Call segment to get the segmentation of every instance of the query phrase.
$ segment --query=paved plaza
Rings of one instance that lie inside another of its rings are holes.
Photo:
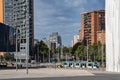
[[[54,77],[67,77],[72,76],[70,77],[74,76],[72,77],[77,76],[91,76],[95,75],[85,70],[75,69],[59,69],[55,68],[57,69],[53,68],[42,68],[38,69],[29,69],[29,73],[27,76],[26,71],[25,69],[21,69],[17,71],[15,69],[13,70],[0,70],[0,79],[4,79],[17,78],[39,78]]]
[[[65,69],[55,68],[57,69],[53,68],[41,68],[37,69],[29,69],[29,73],[27,76],[26,71],[25,69],[21,69],[17,71],[14,69],[10,70],[12,69],[8,70],[0,70],[0,80],[120,80],[120,73],[114,73],[98,70],[90,70],[74,69]]]

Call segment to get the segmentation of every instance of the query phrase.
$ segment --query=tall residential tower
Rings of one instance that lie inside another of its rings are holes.
[[[105,32],[105,11],[103,10],[94,10],[96,11],[85,12],[81,14],[81,26],[80,37],[81,41],[85,41],[86,44],[86,40],[90,46],[91,45],[98,42],[99,41],[104,44],[105,42],[105,35],[102,34],[106,33]],[[104,35],[101,37],[101,39],[98,38],[100,38],[100,35]]]
[[[16,35],[17,35],[18,52],[20,56],[17,56],[23,59],[25,59],[26,51],[31,54],[29,55],[32,56],[32,54],[34,43],[34,7],[33,3],[34,5],[33,1],[35,0],[0,0],[1,1],[0,4],[2,3],[3,8],[1,8],[0,7],[0,11],[2,9],[3,11],[3,23],[12,27],[15,29],[16,29],[17,33]]]

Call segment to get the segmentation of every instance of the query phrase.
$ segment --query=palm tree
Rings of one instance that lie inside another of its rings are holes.
[[[36,44],[34,48],[34,52],[36,53],[36,56],[38,56],[38,62],[39,60],[39,56],[42,56],[42,60],[44,63],[44,58],[47,57],[48,57],[49,49],[47,45],[41,40],[41,41]]]

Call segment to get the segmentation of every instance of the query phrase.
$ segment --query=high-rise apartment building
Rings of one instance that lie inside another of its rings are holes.
[[[32,55],[33,48],[34,44],[34,7],[33,3],[34,5],[33,1],[35,0],[0,0],[1,1],[0,4],[4,4],[1,6],[3,6],[3,10],[2,8],[4,15],[1,16],[3,16],[3,20],[4,24],[6,24],[16,29],[17,33],[16,36],[17,34],[17,40],[18,48],[17,46],[19,54],[22,54],[19,56],[23,59],[25,59],[26,51]]]
[[[98,40],[99,40],[97,36],[98,36],[98,34],[101,30],[105,30],[105,11],[103,10],[97,10],[95,11],[85,12],[81,14],[81,26],[80,37],[82,42],[83,40],[86,44],[88,42],[89,45],[93,45],[91,44],[98,42]],[[102,40],[105,40],[105,38],[103,35],[104,39]]]

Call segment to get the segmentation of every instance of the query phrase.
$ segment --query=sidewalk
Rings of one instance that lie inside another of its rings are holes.
[[[75,69],[62,69],[48,68],[41,68],[39,69],[29,69],[29,73],[27,76],[26,71],[25,69],[17,70],[19,71],[13,70],[0,70],[0,79],[4,79],[17,78],[38,78],[53,77],[63,77],[78,76],[91,76],[95,75],[85,70]]]

